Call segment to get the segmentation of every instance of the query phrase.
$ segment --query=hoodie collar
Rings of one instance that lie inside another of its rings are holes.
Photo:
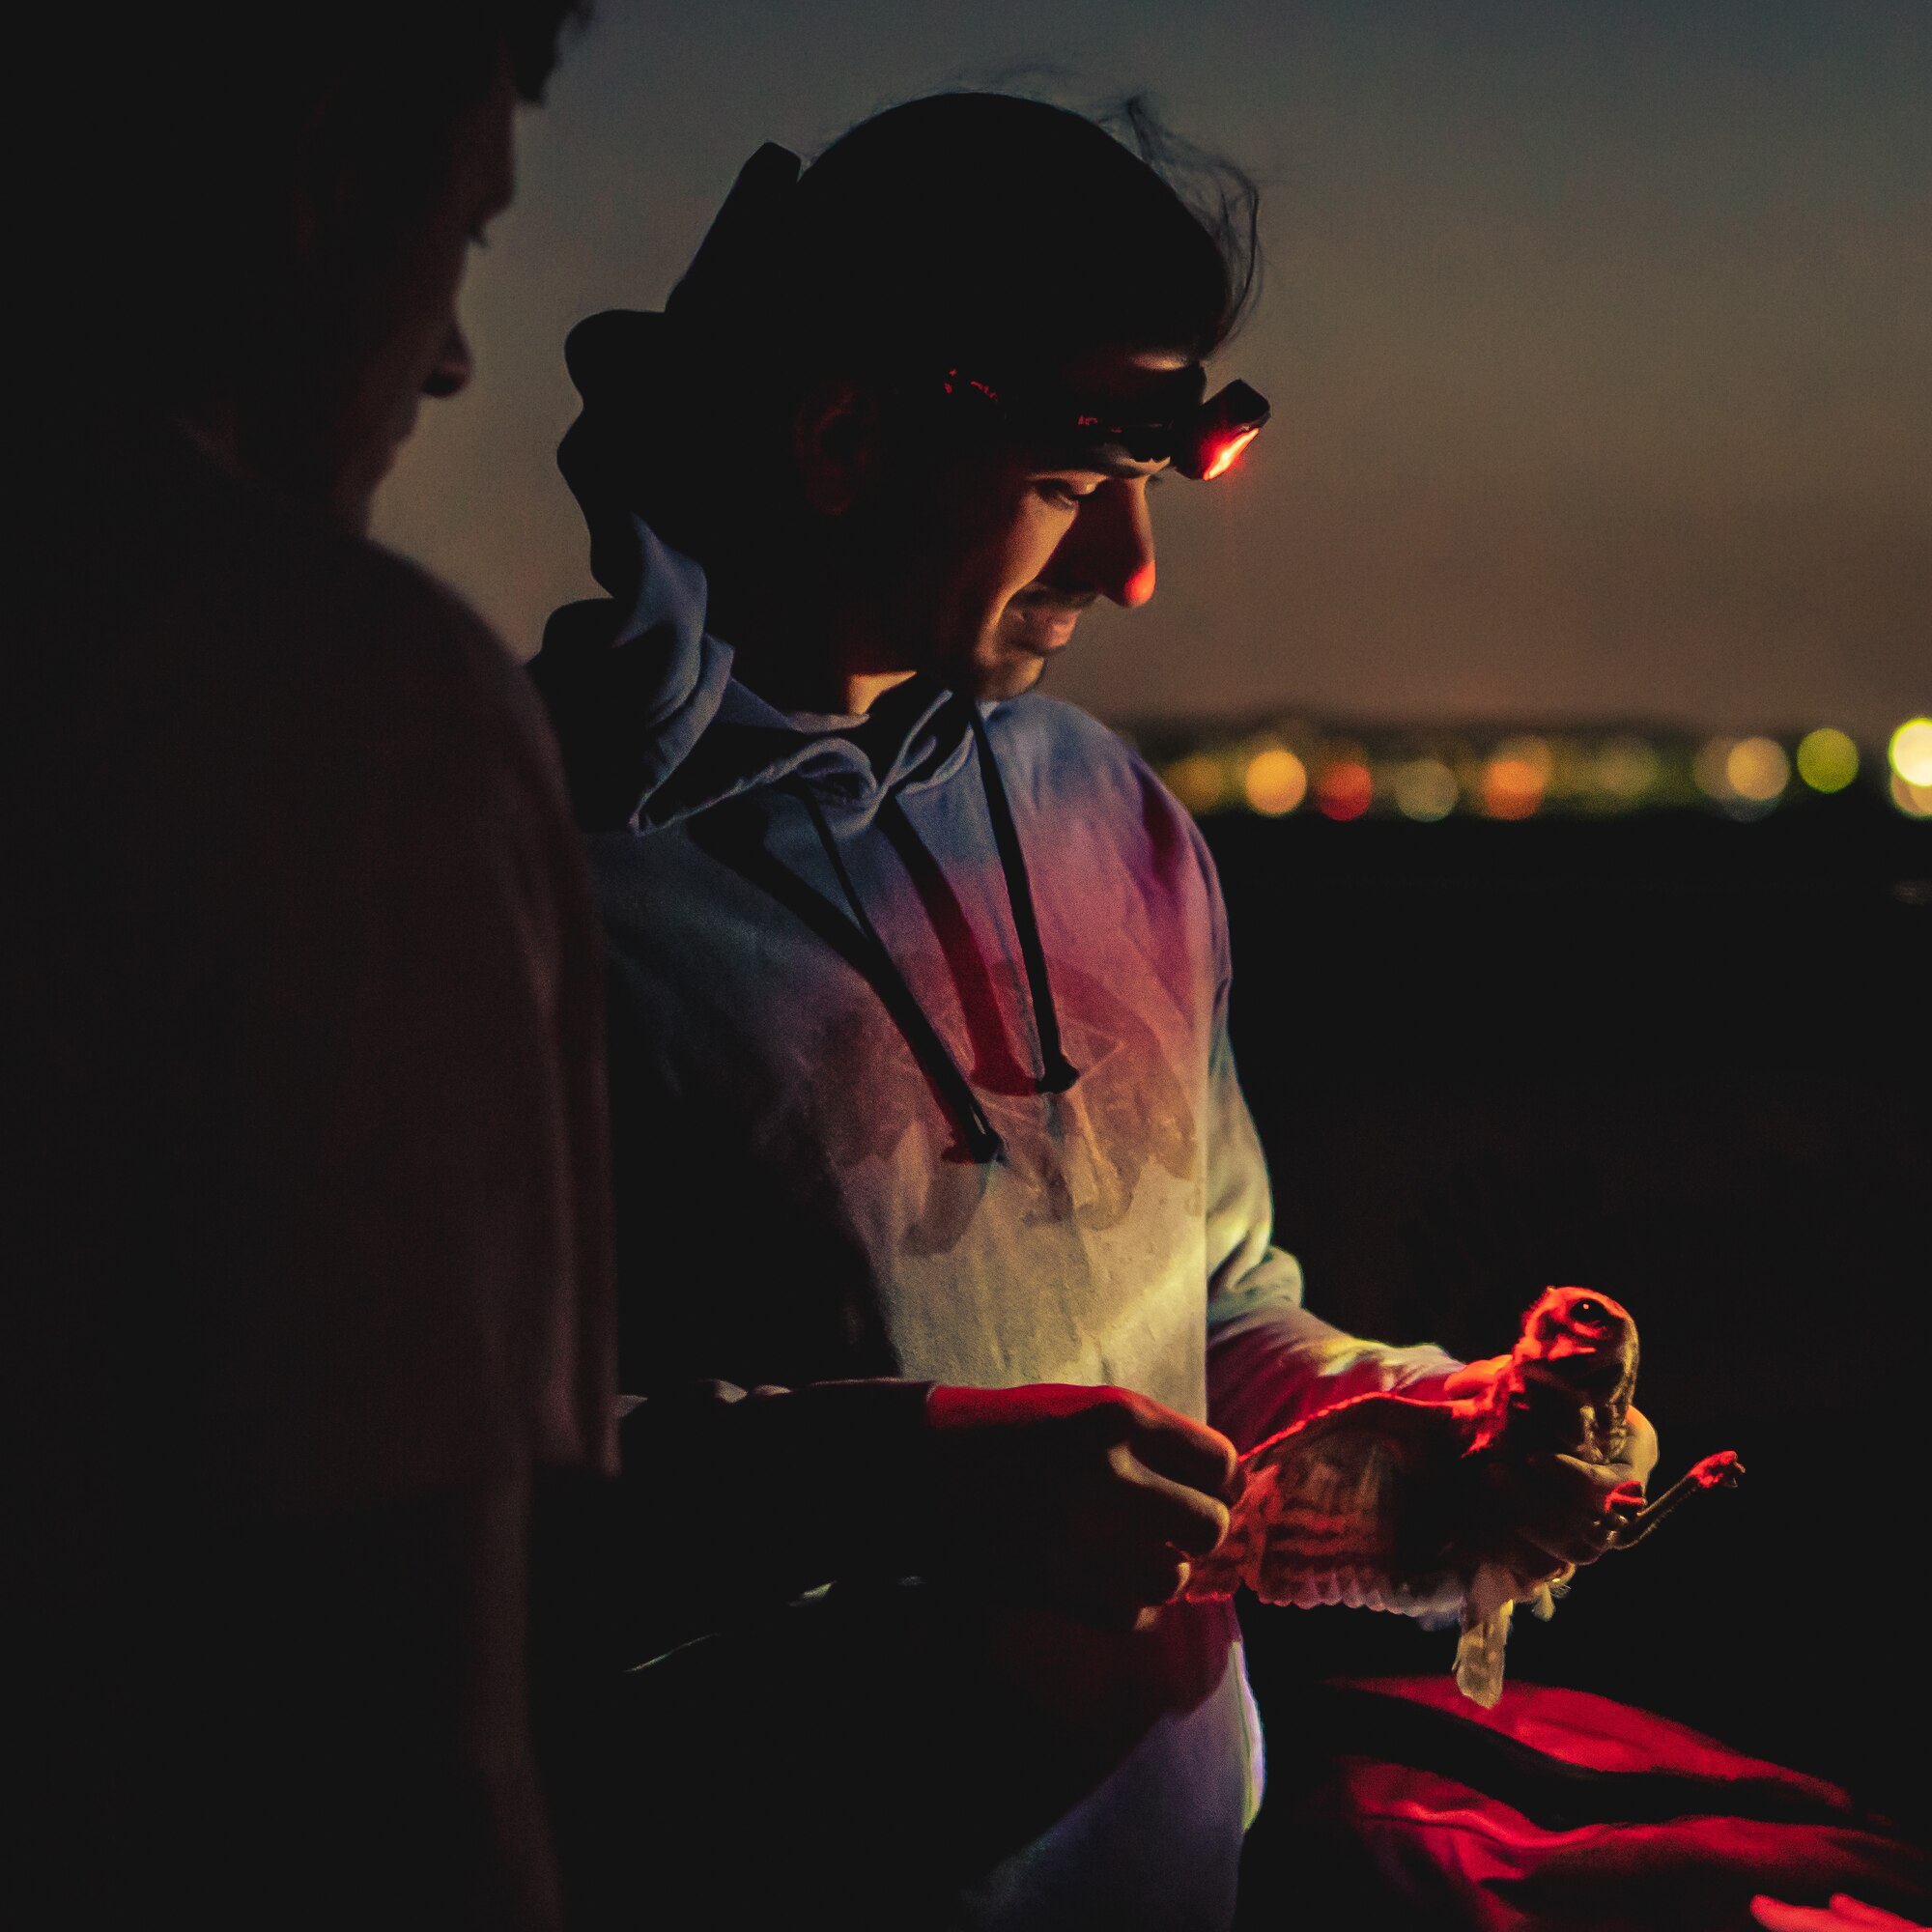
[[[732,648],[704,628],[709,590],[700,565],[663,542],[639,517],[629,514],[605,526],[594,562],[611,598],[567,606],[553,616],[531,673],[550,707],[580,821],[590,831],[624,825],[641,831],[668,826],[750,790],[783,781],[808,784],[829,803],[869,813],[895,792],[945,782],[971,755],[972,735],[966,703],[923,675],[886,694],[864,720],[806,719],[780,711],[732,676]]]
[[[944,781],[966,762],[972,739],[963,705],[946,689],[923,677],[890,692],[861,720],[822,719],[782,712],[734,678],[726,685],[714,720],[688,756],[642,808],[640,825],[665,826],[750,789],[784,782],[807,785],[829,804],[868,816],[892,794]]]

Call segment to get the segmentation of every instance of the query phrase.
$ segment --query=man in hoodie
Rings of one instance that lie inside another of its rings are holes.
[[[599,987],[581,854],[540,709],[500,642],[444,590],[365,540],[370,498],[425,399],[455,396],[469,373],[455,299],[468,248],[511,196],[513,115],[551,71],[565,0],[294,0],[294,4],[29,12],[31,175],[21,176],[14,305],[32,332],[9,423],[23,499],[8,638],[7,1280],[4,1367],[9,1922],[79,1926],[168,1920],[207,1927],[552,1926],[560,1913],[529,1719],[529,1531],[539,1487],[595,1487],[614,1452]]]
[[[1205,399],[1205,360],[1229,335],[1252,285],[1252,197],[1238,182],[1190,205],[1156,168],[1158,131],[1130,114],[1130,146],[1084,118],[1023,99],[959,94],[908,103],[855,128],[804,173],[778,149],[756,156],[663,315],[596,317],[569,345],[585,410],[562,453],[610,600],[558,611],[534,669],[557,725],[609,934],[623,1368],[638,1408],[634,1547],[680,1552],[680,1581],[654,1624],[618,1634],[634,1663],[616,1723],[645,1725],[679,1772],[669,1788],[614,1745],[607,1800],[647,1868],[699,1874],[723,1922],[756,1923],[812,1897],[851,1924],[1224,1928],[1232,1917],[1242,1833],[1260,1801],[1261,1750],[1229,1605],[1168,1603],[1221,1524],[1230,1455],[1314,1407],[1367,1389],[1437,1387],[1456,1366],[1438,1351],[1356,1341],[1304,1311],[1295,1261],[1271,1245],[1267,1178],[1228,1050],[1228,933],[1210,860],[1186,813],[1112,732],[1032,690],[1096,598],[1137,607],[1154,588],[1149,491],[1162,471],[1212,475],[1266,413],[1252,390]],[[1573,1559],[1602,1548],[1602,1488],[1523,1496],[1521,1533]],[[733,1610],[751,1583],[769,1591],[768,1614]]]

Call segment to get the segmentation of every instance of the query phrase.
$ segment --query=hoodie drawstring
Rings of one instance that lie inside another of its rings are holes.
[[[1065,1093],[1077,1081],[1078,1071],[1064,1053],[1056,1005],[1053,1000],[1025,858],[1000,770],[979,706],[969,701],[965,707],[974,736],[984,793],[1005,877],[1010,910],[1025,967],[1043,1064],[1037,1086],[1044,1093]]]
[[[871,956],[876,983],[903,1036],[954,1113],[969,1153],[977,1161],[989,1162],[1003,1155],[1005,1144],[965,1075],[923,1009],[866,910],[820,803],[808,783],[789,786],[802,798],[862,939]],[[1024,855],[1004,783],[978,705],[967,705],[982,784],[1025,971],[1043,1065],[1035,1086],[1041,1093],[1065,1093],[1078,1080],[1078,1071],[1065,1054]]]
[[[1004,1143],[952,1055],[926,1015],[870,919],[851,878],[819,801],[807,783],[789,786],[803,800],[845,897],[857,929],[871,956],[874,984],[914,1053],[953,1112],[969,1153],[979,1163],[997,1160],[1004,1151]]]

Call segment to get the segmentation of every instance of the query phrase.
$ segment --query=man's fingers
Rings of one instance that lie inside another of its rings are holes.
[[[1188,1557],[1207,1556],[1225,1538],[1232,1519],[1227,1505],[1210,1494],[1140,1466],[1122,1445],[1116,1467],[1125,1489],[1124,1505],[1130,1513],[1134,1534],[1161,1545],[1172,1545]]]
[[[1623,1515],[1618,1471],[1564,1453],[1535,1459],[1517,1473],[1508,1485],[1510,1528],[1525,1543],[1564,1562],[1589,1563],[1608,1549]]]
[[[1545,1583],[1559,1577],[1575,1560],[1526,1538],[1518,1536],[1504,1539],[1487,1559],[1501,1566],[1511,1579],[1514,1595],[1520,1599],[1530,1596]]]
[[[1159,1606],[1173,1601],[1184,1587],[1189,1571],[1188,1561],[1170,1549],[1163,1558],[1135,1565],[1121,1574],[1120,1585],[1136,1607]]]
[[[1562,1564],[1581,1567],[1593,1563],[1614,1547],[1619,1524],[1616,1519],[1606,1517],[1567,1524],[1522,1529],[1503,1554],[1503,1561],[1514,1569],[1544,1573]]]
[[[1141,1463],[1157,1474],[1211,1496],[1230,1499],[1236,1487],[1238,1458],[1232,1442],[1219,1432],[1145,1399],[1128,1406],[1125,1441]]]
[[[1573,1542],[1577,1553],[1570,1555],[1568,1560],[1580,1566],[1597,1560],[1612,1548],[1624,1523],[1617,1518],[1606,1516],[1593,1520],[1580,1527]]]
[[[1104,1629],[1124,1630],[1148,1628],[1155,1611],[1179,1597],[1186,1585],[1190,1572],[1188,1562],[1171,1548],[1158,1552],[1121,1557],[1115,1563],[1085,1566],[1077,1577],[1064,1579],[1061,1587],[1047,1591],[1048,1599],[1081,1620]]]
[[[1548,1467],[1566,1472],[1563,1478],[1552,1479],[1565,1485],[1570,1494],[1605,1500],[1623,1485],[1622,1465],[1590,1463],[1579,1457],[1564,1452],[1559,1452],[1549,1459]]]

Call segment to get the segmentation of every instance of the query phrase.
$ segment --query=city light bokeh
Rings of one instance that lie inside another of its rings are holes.
[[[1658,784],[1662,769],[1659,753],[1646,740],[1632,736],[1617,736],[1605,743],[1596,753],[1593,769],[1594,787],[1603,798],[1625,804],[1635,804],[1653,791]]]
[[[1892,735],[1889,747],[1891,796],[1898,809],[1908,816],[1920,819],[1932,818],[1932,719],[1921,716],[1904,722]]]
[[[1459,817],[1508,823],[1541,817],[1598,818],[1662,810],[1713,811],[1745,823],[1793,810],[1823,810],[1833,796],[1875,790],[1910,818],[1932,819],[1932,717],[1908,720],[1891,734],[1886,758],[1868,754],[1839,726],[1706,737],[1665,727],[1516,729],[1359,727],[1341,733],[1302,718],[1252,723],[1242,729],[1167,726],[1153,760],[1172,791],[1197,815],[1234,810],[1282,818],[1310,807],[1322,818],[1343,823],[1375,816],[1429,825]]]
[[[1201,753],[1180,758],[1167,765],[1162,774],[1165,782],[1183,806],[1198,816],[1212,813],[1224,803],[1226,774],[1220,761],[1208,754]]]
[[[1851,737],[1843,731],[1827,725],[1805,734],[1796,749],[1796,764],[1802,780],[1814,791],[1828,794],[1839,791],[1856,780],[1861,763],[1857,746]]]
[[[1740,739],[1718,737],[1705,741],[1692,759],[1692,776],[1700,791],[1733,817],[1758,817],[1780,798],[1790,781],[1791,759],[1781,744],[1768,736],[1756,735]]]
[[[1273,746],[1258,751],[1248,763],[1243,779],[1243,794],[1250,808],[1264,816],[1281,816],[1297,809],[1308,792],[1308,773],[1301,759],[1285,747]]]
[[[1449,815],[1456,808],[1460,796],[1456,772],[1439,758],[1423,756],[1399,766],[1394,776],[1393,788],[1397,808],[1405,817],[1421,822],[1434,822]]]
[[[1892,736],[1889,750],[1891,768],[1910,784],[1920,787],[1932,785],[1932,719],[1918,717],[1902,724]]]
[[[1757,735],[1741,741],[1731,748],[1725,759],[1725,776],[1733,795],[1753,804],[1769,804],[1782,793],[1790,778],[1791,762],[1783,748],[1774,739]]]
[[[1554,756],[1548,745],[1542,738],[1520,735],[1504,740],[1485,766],[1482,787],[1482,809],[1489,817],[1509,820],[1525,818],[1534,814],[1544,802],[1554,767]]]
[[[1365,753],[1350,747],[1321,765],[1316,780],[1316,802],[1321,814],[1333,820],[1349,821],[1365,815],[1374,800],[1375,788],[1373,772]]]

